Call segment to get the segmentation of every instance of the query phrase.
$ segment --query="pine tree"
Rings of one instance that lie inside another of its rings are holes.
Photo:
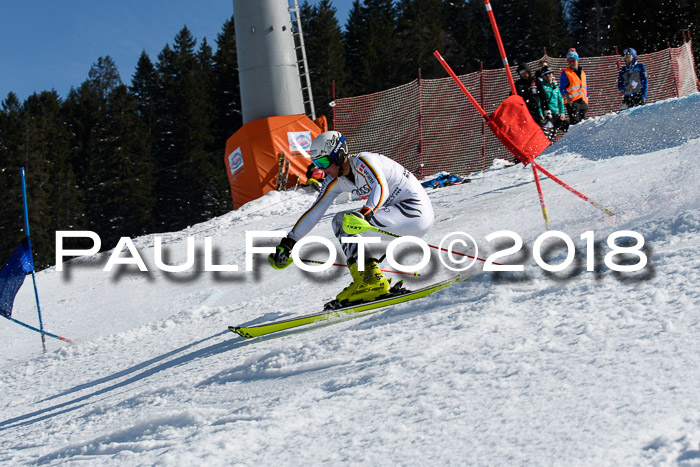
[[[642,2],[629,0],[617,0],[613,22],[615,29],[615,39],[620,48],[629,47],[635,48],[638,53],[647,53],[666,48],[669,42],[680,42],[681,30],[685,29],[692,25],[694,19],[689,4],[695,3],[695,10],[697,10],[698,2],[687,2],[675,0],[650,0]],[[694,15],[697,19],[697,11]]]
[[[200,104],[201,110],[207,117],[206,123],[202,130],[202,138],[204,151],[202,154],[203,160],[195,173],[202,176],[200,184],[197,188],[200,198],[197,210],[198,219],[206,220],[232,210],[232,201],[230,195],[230,189],[223,159],[224,158],[225,140],[221,145],[215,140],[213,130],[215,123],[211,115],[215,115],[214,92],[218,79],[214,67],[214,56],[205,36],[196,55],[197,60],[200,84],[203,85]]]
[[[120,144],[109,132],[108,112],[109,108],[109,97],[116,87],[122,85],[115,63],[108,56],[99,58],[89,71],[87,80],[82,83],[78,89],[71,90],[63,108],[66,120],[73,133],[71,164],[77,177],[88,228],[98,233],[102,238],[104,248],[112,246],[114,241],[119,238],[111,221],[111,213],[104,207],[107,199],[106,183],[111,183],[107,172],[107,168],[113,155],[113,148]]]
[[[154,165],[151,159],[146,125],[139,117],[135,98],[125,85],[119,85],[112,90],[108,96],[108,108],[106,118],[109,141],[106,142],[110,156],[105,160],[103,190],[101,205],[106,223],[102,228],[108,230],[107,236],[108,244],[123,236],[133,237],[148,233],[152,216],[152,210],[155,203],[154,194]]]
[[[318,5],[312,6],[306,0],[301,7],[302,29],[303,29],[306,52],[317,115],[323,114],[330,118],[332,109],[329,105],[333,99],[332,90],[335,81],[336,97],[348,96],[347,82],[348,76],[345,57],[345,49],[339,24],[336,18],[336,10],[329,0],[321,0]]]
[[[156,205],[157,227],[165,229],[179,229],[189,224],[210,218],[218,213],[218,193],[210,187],[211,180],[221,171],[221,161],[206,150],[211,147],[212,139],[209,130],[211,123],[212,107],[207,86],[209,79],[202,67],[202,59],[208,55],[206,47],[195,54],[196,41],[186,26],[181,31],[176,35],[172,49],[167,45],[160,54],[156,68],[159,76],[159,91],[156,104],[158,120],[154,149],[154,154],[159,166],[157,186],[158,201]]]
[[[615,8],[615,0],[572,0],[569,5],[569,28],[572,39],[571,46],[576,48],[580,56],[601,56],[613,52],[613,15]]]
[[[81,227],[81,205],[78,199],[74,174],[69,163],[70,152],[68,132],[60,111],[61,101],[55,91],[45,91],[29,96],[23,106],[24,139],[18,148],[20,162],[27,169],[27,193],[30,215],[30,226],[33,250],[37,268],[43,268],[54,263],[55,230],[67,230]]]
[[[544,53],[545,48],[548,55],[557,56],[564,56],[570,47],[570,38],[567,27],[562,6],[560,0],[531,0],[529,7],[530,11],[534,13],[530,21],[530,27],[531,39],[529,42],[529,48],[532,58],[540,58]]]
[[[213,138],[213,144],[215,148],[223,150],[229,137],[242,126],[242,119],[240,93],[234,21],[230,18],[226,20],[216,40],[217,48],[213,58],[213,77],[212,100],[214,108],[213,113],[215,117],[212,123],[211,131]]]
[[[433,55],[434,50],[445,50],[445,45],[448,41],[447,30],[447,20],[441,0],[401,0],[398,5],[398,26],[397,31],[400,38],[400,48],[403,59],[400,69],[405,80],[416,76],[420,67],[423,78],[443,78],[445,71]]]
[[[77,175],[89,228],[99,234],[105,249],[113,246],[120,237],[141,235],[148,232],[151,221],[153,203],[153,164],[151,159],[146,119],[141,118],[136,99],[121,82],[115,64],[109,57],[99,59],[90,70],[87,80],[76,90],[72,90],[64,106],[64,112],[74,135],[72,163]]]
[[[138,113],[146,128],[149,153],[153,144],[153,133],[157,116],[155,111],[154,102],[157,91],[158,81],[158,77],[154,66],[145,51],[142,51],[136,66],[136,70],[132,78],[132,82],[129,90],[134,97]]]
[[[488,59],[488,51],[492,50],[497,55],[494,41],[492,35],[486,36],[487,31],[490,35],[490,30],[483,29],[478,26],[480,19],[488,21],[485,16],[480,16],[479,12],[484,9],[480,1],[478,5],[468,0],[443,0],[443,14],[446,19],[444,28],[446,36],[440,52],[456,73],[460,75],[476,71],[480,68],[480,63]],[[437,77],[446,77],[444,73]]]
[[[14,93],[10,92],[0,108],[0,193],[2,193],[2,203],[0,203],[0,263],[4,264],[18,245],[23,236],[23,228],[22,199],[20,181],[20,168],[24,163],[20,158],[20,148],[26,139],[23,121],[23,110],[17,97]]]
[[[396,10],[391,0],[364,0],[361,6],[358,0],[354,0],[346,28],[345,37],[348,68],[353,80],[352,87],[355,94],[365,94],[382,90],[402,84],[413,78],[415,74],[410,77],[402,76],[400,69],[400,65],[403,59],[401,55],[399,38],[397,34]]]
[[[343,35],[343,39],[345,47],[346,62],[348,71],[351,78],[348,84],[348,92],[350,96],[364,94],[365,90],[363,86],[358,79],[365,68],[365,56],[364,45],[367,26],[366,19],[360,0],[353,0]]]
[[[511,63],[531,61],[541,57],[544,53],[545,48],[550,55],[559,55],[565,52],[569,47],[569,38],[560,1],[556,0],[502,0],[492,2],[494,12],[506,53]],[[495,41],[491,32],[488,39]],[[486,18],[483,22],[490,27]]]

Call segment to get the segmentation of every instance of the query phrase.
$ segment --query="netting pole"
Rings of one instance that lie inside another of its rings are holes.
[[[615,49],[616,63],[618,71],[622,68],[621,67],[619,60],[619,51],[617,46],[615,46]]]
[[[517,95],[517,91],[515,86],[513,77],[511,73],[507,58],[493,12],[491,7],[490,0],[484,0],[485,6],[497,43],[499,52],[501,56],[506,73],[507,78],[510,86],[512,95]]]
[[[332,80],[332,87],[331,91],[332,95],[332,101],[334,105],[332,107],[332,129],[335,130],[335,101],[336,97],[335,84],[335,80]]]
[[[486,170],[486,121],[482,121],[482,170]],[[483,62],[480,62],[480,83],[481,99],[481,103],[482,109],[485,105],[484,79],[483,75],[484,71]]]
[[[668,49],[669,65],[671,66],[672,72],[673,81],[675,92],[675,96],[676,98],[680,97],[680,82],[678,74],[678,68],[674,66],[674,62],[671,48],[670,47],[670,43],[668,43]]]
[[[418,132],[419,146],[418,150],[419,154],[419,179],[422,180],[424,176],[423,144],[423,126],[422,103],[422,89],[421,70],[422,69],[418,68],[417,82],[418,92]]]
[[[25,171],[24,167],[21,168],[21,178],[24,210],[25,228],[29,253],[32,270],[31,272],[34,289],[39,321],[43,352],[46,352],[45,333],[43,328],[43,324],[37,286],[35,276],[35,271],[31,246],[28,216],[28,207],[26,190]]]
[[[697,68],[692,46],[692,39],[690,29],[687,29],[687,34],[691,59],[693,67],[693,72],[695,73],[696,77],[696,81],[697,89],[700,90],[700,78],[696,72]]]

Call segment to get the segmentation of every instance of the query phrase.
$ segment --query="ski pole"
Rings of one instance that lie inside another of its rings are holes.
[[[397,238],[401,237],[401,235],[380,229],[370,224],[365,220],[353,215],[346,214],[343,219],[342,229],[349,234],[360,234],[369,231],[373,231]],[[431,248],[441,251],[450,252],[462,256],[485,262],[486,260],[479,257],[472,256],[467,254],[442,248],[431,244],[426,244]],[[496,265],[502,265],[501,263],[493,262]]]
[[[417,272],[412,273],[410,272],[397,271],[391,270],[381,269],[382,272],[397,274],[402,274],[409,275],[417,277],[421,275]],[[316,260],[306,259],[300,258],[303,262],[311,264],[325,264],[325,262]],[[347,268],[349,266],[345,264],[333,263],[332,266],[339,267],[343,267]]]
[[[69,339],[49,332],[32,326],[8,316],[0,315],[13,322],[38,333],[70,343],[75,343]]]

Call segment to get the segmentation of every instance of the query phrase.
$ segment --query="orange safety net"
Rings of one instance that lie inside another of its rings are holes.
[[[399,162],[420,178],[444,171],[464,175],[490,167],[496,158],[514,161],[515,157],[486,127],[484,119],[468,101],[449,76],[441,79],[418,79],[404,85],[372,94],[335,100],[333,127],[346,136],[351,153],[370,151],[383,154]],[[649,82],[647,103],[691,94],[697,90],[691,41],[681,46],[639,56],[639,61],[647,66]],[[618,66],[624,65],[623,57],[615,56],[581,57],[580,64],[587,74],[589,101],[588,118],[619,111],[623,95],[617,89]],[[460,80],[489,115],[511,94],[504,68],[461,75]],[[557,78],[566,66],[566,59],[562,57],[544,57]],[[536,69],[540,59],[529,63],[532,69]],[[511,67],[511,73],[515,74],[516,67]]]

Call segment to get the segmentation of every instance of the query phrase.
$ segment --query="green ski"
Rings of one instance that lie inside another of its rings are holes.
[[[340,317],[347,314],[364,312],[372,310],[377,311],[405,302],[425,297],[437,291],[451,286],[468,276],[456,276],[414,291],[406,291],[400,294],[390,296],[373,301],[349,305],[341,308],[284,320],[252,326],[228,326],[229,330],[245,338],[253,338],[333,318]]]

